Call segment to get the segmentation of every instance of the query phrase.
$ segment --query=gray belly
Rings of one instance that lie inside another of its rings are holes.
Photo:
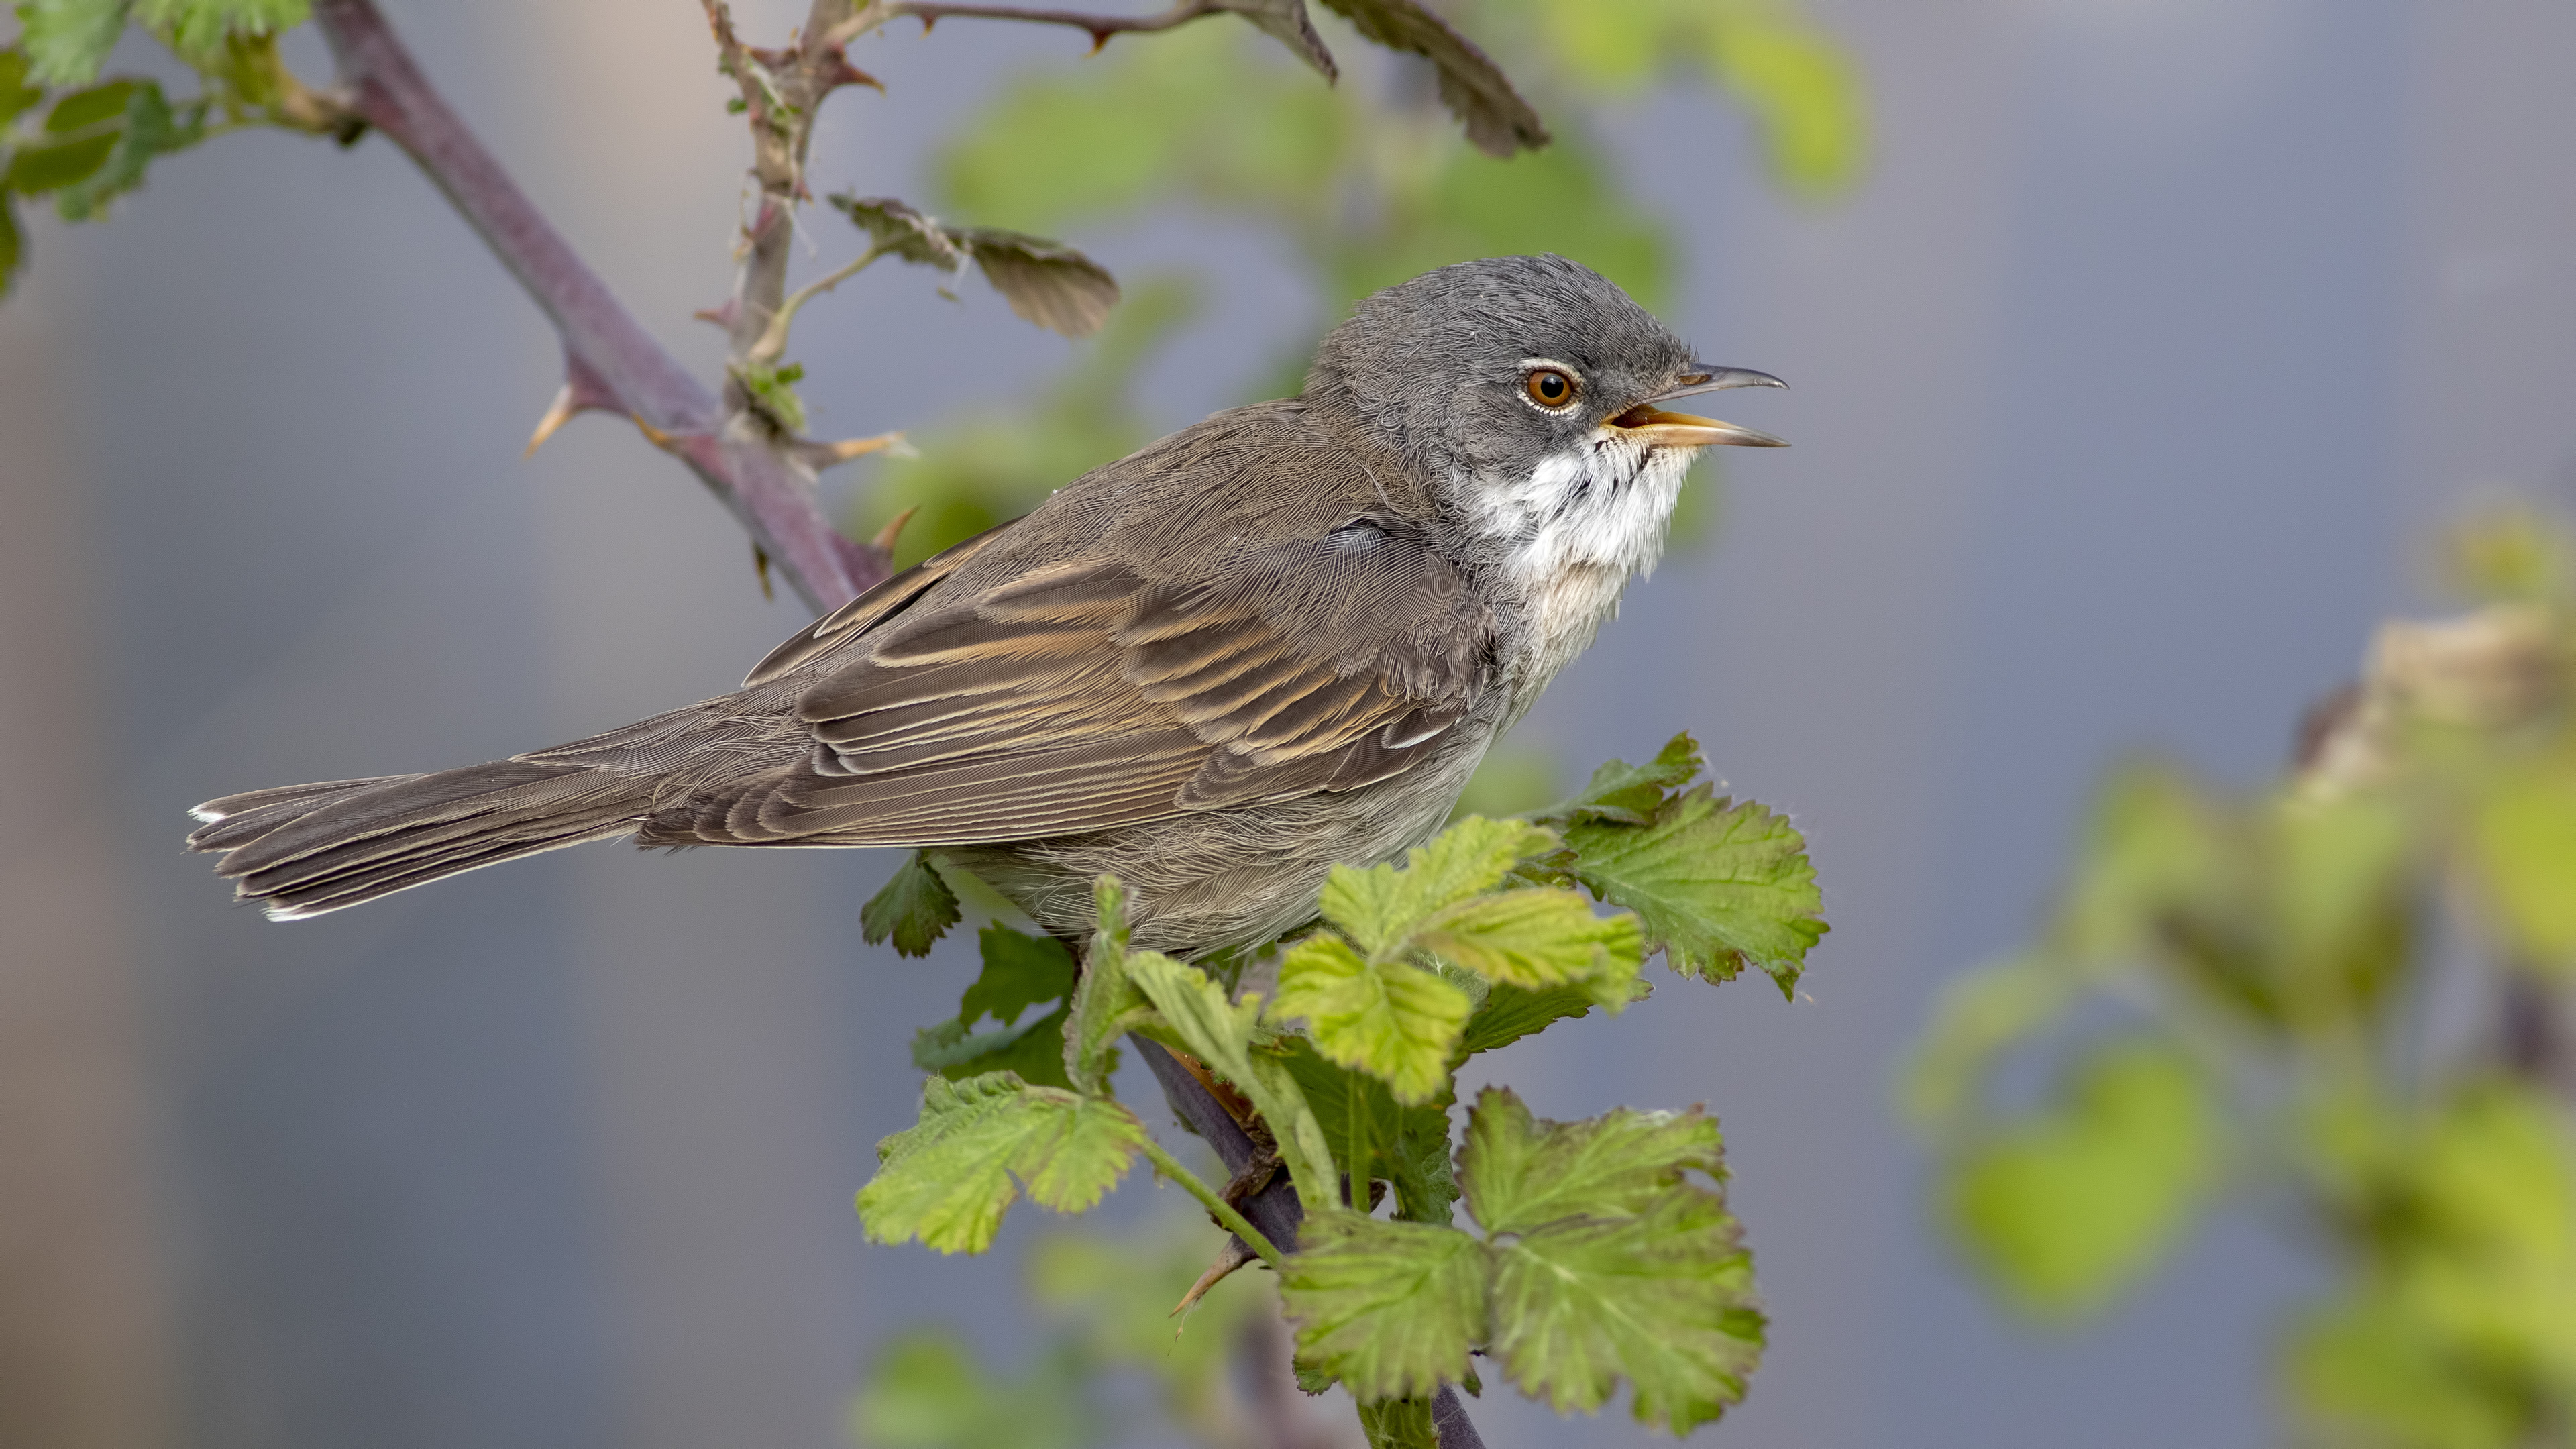
[[[1269,939],[1310,919],[1317,893],[1334,864],[1365,866],[1395,859],[1438,832],[1494,735],[1492,723],[1463,721],[1454,744],[1400,776],[1361,789],[1243,808],[1183,815],[1112,830],[1003,845],[950,848],[942,853],[990,883],[1053,935],[1086,937],[1094,927],[1093,881],[1102,873],[1114,874],[1127,886],[1134,946],[1186,957]]]

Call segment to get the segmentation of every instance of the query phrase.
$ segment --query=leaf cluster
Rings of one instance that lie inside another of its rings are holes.
[[[1452,1140],[1456,1071],[1468,1057],[1601,1007],[1614,1014],[1645,995],[1637,975],[1651,938],[1683,973],[1722,980],[1711,943],[1782,939],[1782,969],[1793,972],[1822,926],[1802,850],[1776,860],[1740,822],[1777,817],[1711,798],[1686,736],[1644,767],[1613,762],[1549,821],[1463,819],[1395,865],[1334,870],[1318,897],[1321,928],[1277,952],[1275,991],[1239,990],[1194,965],[1128,946],[1121,887],[1098,882],[1098,924],[1077,970],[1061,945],[989,926],[980,935],[984,966],[953,1019],[919,1034],[914,1058],[932,1077],[918,1126],[888,1139],[858,1206],[872,1238],[980,1252],[1018,1195],[1077,1212],[1113,1184],[1140,1150],[1216,1210],[1219,1198],[1161,1152],[1110,1090],[1121,1035],[1159,1041],[1215,1081],[1251,1136],[1272,1146],[1308,1214],[1281,1281],[1311,1388],[1347,1383],[1377,1443],[1406,1443],[1428,1432],[1428,1398],[1443,1382],[1476,1386],[1470,1355],[1491,1354],[1520,1389],[1562,1410],[1593,1410],[1628,1381],[1640,1420],[1683,1431],[1740,1399],[1764,1332],[1739,1227],[1725,1209],[1718,1130],[1706,1114],[1617,1111],[1577,1124],[1536,1120],[1512,1093],[1487,1091],[1469,1113],[1464,1144]],[[922,951],[959,913],[938,872],[917,858],[862,913],[871,937]],[[1642,901],[1644,909],[1600,915],[1583,890]],[[1452,1225],[1462,1192],[1479,1230]],[[1375,1217],[1378,1183],[1390,1190],[1392,1217]]]
[[[0,52],[0,296],[5,296],[25,261],[25,235],[16,209],[20,199],[47,196],[65,222],[103,221],[114,199],[140,188],[152,164],[223,131],[257,123],[355,136],[278,62],[274,32],[306,18],[303,0],[33,0],[20,6],[21,34]],[[193,96],[172,98],[154,78],[99,78],[100,69],[130,21],[145,28],[195,71],[200,87]]]
[[[1475,1383],[1470,1354],[1490,1354],[1520,1390],[1561,1412],[1596,1410],[1627,1379],[1637,1420],[1678,1433],[1717,1417],[1740,1398],[1763,1345],[1764,1322],[1752,1289],[1750,1258],[1720,1190],[1692,1179],[1723,1177],[1717,1124],[1697,1109],[1678,1114],[1620,1110],[1575,1124],[1536,1120],[1512,1091],[1487,1088],[1471,1111],[1457,1174],[1481,1233],[1345,1213],[1311,1222],[1282,1279],[1281,1294],[1307,1365],[1346,1384],[1362,1402],[1425,1401],[1441,1383]]]
[[[2452,621],[2383,627],[2365,678],[2310,721],[2297,769],[2272,789],[2229,793],[2164,764],[2132,764],[2104,787],[2056,908],[2036,942],[1951,988],[1911,1070],[1908,1104],[1941,1155],[1944,1214],[1968,1259],[2007,1300],[2046,1318],[2096,1311],[2153,1269],[2203,1209],[2240,1183],[2292,1189],[2336,1251],[2345,1281],[2290,1331],[2284,1359],[2291,1401],[2321,1430],[2414,1449],[2504,1449],[2576,1417],[2576,1115],[2524,1038],[2547,1040],[2576,972],[2576,537],[2534,516],[2513,514],[2464,529],[2452,557],[2488,603]],[[1999,1069],[2094,1003],[2113,1003],[2121,1025],[2074,1036],[2054,1089],[2030,1106],[2002,1098]],[[2432,994],[2481,1003],[2499,1034],[2429,1055],[2413,1016]],[[2430,949],[2447,936],[2483,946],[2468,954]]]

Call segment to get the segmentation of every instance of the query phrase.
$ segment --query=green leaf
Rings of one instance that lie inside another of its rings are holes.
[[[1487,1265],[1486,1247],[1470,1235],[1444,1226],[1382,1221],[1348,1213],[1309,1217],[1301,1228],[1299,1250],[1288,1258],[1280,1283],[1284,1311],[1296,1325],[1299,1356],[1341,1379],[1359,1400],[1430,1396],[1442,1382],[1455,1382],[1467,1376],[1469,1350],[1486,1329]]]
[[[2509,772],[2492,786],[2476,809],[2472,825],[2472,857],[2499,933],[2523,961],[2564,977],[2576,971],[2576,760],[2552,759]]]
[[[1471,970],[1497,983],[1535,991],[1610,974],[1622,982],[1615,998],[1624,1006],[1627,982],[1636,976],[1644,950],[1638,919],[1631,915],[1596,916],[1588,902],[1571,890],[1531,889],[1475,898],[1443,909],[1415,930],[1413,942],[1448,963]]]
[[[1072,1089],[1064,1047],[1069,1007],[1015,1025],[974,1033],[956,1018],[916,1032],[911,1047],[912,1061],[922,1070],[936,1072],[952,1081],[1007,1070],[1034,1084]]]
[[[1737,3],[1714,13],[1709,39],[1710,68],[1756,122],[1773,177],[1792,192],[1819,197],[1844,190],[1858,180],[1868,161],[1871,124],[1866,84],[1848,50],[1787,5]]]
[[[44,89],[27,83],[30,66],[27,56],[15,46],[0,48],[0,126],[4,126],[20,114],[32,108],[43,99]]]
[[[10,156],[5,173],[0,173],[0,190],[29,194],[52,191],[78,183],[99,170],[118,143],[118,134],[110,132],[63,142],[20,149]]]
[[[1444,908],[1497,888],[1520,859],[1554,848],[1554,835],[1524,822],[1470,817],[1458,821],[1429,843],[1410,851],[1403,871],[1384,864],[1364,870],[1344,866],[1333,869],[1319,899],[1322,915],[1354,940],[1371,960],[1393,956],[1419,923]]]
[[[212,50],[229,34],[267,34],[303,23],[310,15],[310,0],[140,0],[135,17],[142,24],[168,33],[173,47],[184,55]]]
[[[1069,1354],[1048,1355],[1024,1377],[1001,1381],[981,1370],[969,1348],[951,1333],[936,1328],[908,1330],[894,1339],[869,1367],[850,1411],[854,1440],[879,1449],[1083,1449],[1097,1442],[1103,1429],[1100,1413],[1085,1392],[1086,1366]]]
[[[1972,1146],[1955,1165],[1944,1192],[1949,1217],[1974,1261],[2019,1305],[2042,1317],[2067,1318],[2097,1308],[2146,1271],[2175,1239],[2214,1184],[2219,1153],[2217,1107],[2199,1070],[2173,1046],[2133,1039],[2098,1049],[2076,1071],[2062,1104]]]
[[[1098,330],[1121,295],[1114,277],[1081,252],[1053,241],[1002,228],[949,226],[892,197],[857,197],[846,192],[832,196],[830,202],[869,235],[875,251],[956,276],[971,260],[1022,319],[1069,337],[1087,336]]]
[[[1489,1235],[1528,1232],[1559,1219],[1635,1216],[1685,1185],[1690,1170],[1723,1176],[1722,1139],[1717,1123],[1698,1106],[1681,1113],[1641,1111],[1622,1107],[1596,1118],[1569,1123],[1535,1119],[1515,1093],[1505,1088],[1486,1088],[1471,1111],[1458,1173],[1471,1211]]]
[[[1458,1043],[1463,1056],[1493,1050],[1538,1032],[1560,1020],[1585,1016],[1593,1007],[1606,1005],[1615,1013],[1631,1001],[1644,1000],[1650,989],[1647,984],[1632,977],[1626,984],[1627,998],[1614,1004],[1603,1002],[1595,982],[1534,992],[1496,985],[1468,1022]]]
[[[1596,822],[1572,826],[1566,835],[1575,876],[1600,899],[1637,912],[1651,949],[1660,945],[1676,972],[1705,979],[1731,980],[1746,963],[1763,968],[1791,998],[1807,951],[1828,929],[1818,914],[1822,903],[1802,838],[1789,821],[1756,803],[1716,800],[1704,785],[1672,802],[1651,826],[1635,827]]]
[[[1740,1229],[1714,1194],[1687,1189],[1667,1194],[1642,1217],[1561,1220],[1494,1247],[1492,1350],[1522,1391],[1562,1412],[1598,1410],[1624,1376],[1634,1385],[1634,1418],[1679,1435],[1740,1401],[1764,1344],[1764,1322],[1752,1290],[1750,1257],[1740,1247]]]
[[[1028,1084],[1010,1073],[993,1073],[954,1083],[936,1076],[926,1081],[919,1123],[879,1143],[879,1168],[856,1202],[870,1240],[892,1244],[915,1239],[942,1253],[979,1253],[991,1246],[1005,1210],[1024,1187],[1031,1200],[1058,1211],[1080,1212],[1094,1205],[1125,1173],[1143,1140],[1144,1130],[1131,1113],[1115,1102]]]
[[[194,111],[184,119],[172,110],[156,83],[134,83],[127,92],[117,144],[99,170],[83,181],[56,194],[57,212],[67,221],[93,220],[103,213],[109,200],[140,187],[149,164],[159,156],[188,148],[204,138],[202,111]]]
[[[1298,943],[1283,958],[1276,1015],[1308,1019],[1315,1048],[1335,1063],[1364,1070],[1386,1082],[1398,1100],[1409,1103],[1425,1102],[1447,1086],[1452,1052],[1473,1005],[1465,992],[1431,972],[1402,963],[1365,961],[1337,938],[1316,935]]]
[[[1325,5],[1347,19],[1364,38],[1377,45],[1422,56],[1434,65],[1440,101],[1464,124],[1470,143],[1493,157],[1509,157],[1517,150],[1545,147],[1551,138],[1534,109],[1518,94],[1497,66],[1479,49],[1418,0],[1322,0]]]
[[[1535,819],[1562,827],[1591,819],[1640,826],[1652,824],[1670,793],[1687,788],[1705,769],[1701,749],[1686,731],[1673,737],[1653,760],[1641,766],[1614,759],[1598,767],[1586,785],[1571,798],[1536,815]]]
[[[1152,1003],[1128,976],[1123,892],[1113,877],[1103,876],[1094,884],[1098,926],[1070,1002],[1071,1018],[1064,1040],[1065,1067],[1072,1084],[1086,1095],[1106,1096],[1119,1059],[1117,1038],[1158,1019]]]
[[[1158,953],[1142,952],[1123,955],[1124,973],[1152,1004],[1157,1017],[1151,1026],[1249,1096],[1273,1135],[1275,1145],[1311,1215],[1329,1216],[1339,1203],[1338,1174],[1332,1172],[1332,1151],[1287,1066],[1270,1052],[1254,1053],[1262,1006],[1256,995],[1238,1004],[1229,1002],[1223,987],[1195,969]],[[1114,895],[1114,881],[1103,886],[1104,922]]]
[[[1459,1193],[1451,1167],[1449,1093],[1443,1092],[1424,1104],[1409,1106],[1398,1103],[1378,1078],[1328,1062],[1306,1038],[1291,1038],[1282,1059],[1314,1115],[1341,1171],[1357,1181],[1383,1180],[1396,1194],[1397,1215],[1411,1221],[1446,1224]]]
[[[16,218],[12,197],[4,190],[0,190],[0,296],[5,296],[12,288],[24,257],[23,236]]]
[[[771,366],[753,363],[729,364],[731,372],[741,384],[753,409],[761,414],[775,430],[787,434],[801,434],[807,426],[807,413],[794,385],[806,375],[802,363]]]
[[[22,28],[19,43],[28,60],[28,76],[41,83],[57,86],[82,86],[95,78],[124,28],[132,0],[23,0],[17,9]]]
[[[1418,1398],[1399,1398],[1357,1404],[1358,1415],[1366,1442],[1373,1449],[1438,1449],[1438,1437],[1430,1400]]]
[[[66,135],[123,118],[129,98],[141,85],[132,79],[119,79],[63,94],[47,114],[43,129],[49,134]]]
[[[891,941],[899,954],[911,957],[927,956],[934,943],[961,919],[958,899],[924,852],[917,851],[861,909],[862,939],[871,946]]]
[[[1074,985],[1075,963],[1063,944],[1051,938],[1032,936],[995,924],[984,926],[978,938],[983,964],[982,974],[962,995],[959,1020],[970,1026],[984,1014],[1006,1024],[1013,1022],[1029,1007],[1068,996]]]

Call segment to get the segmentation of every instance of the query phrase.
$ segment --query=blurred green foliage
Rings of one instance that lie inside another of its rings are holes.
[[[18,214],[19,200],[48,195],[66,223],[103,220],[113,199],[139,188],[155,160],[193,147],[213,135],[259,123],[310,131],[332,129],[276,55],[275,30],[305,18],[306,0],[34,0],[17,8],[21,34],[0,52],[0,296],[6,296],[26,259],[25,236]],[[105,60],[130,21],[142,27],[197,74],[197,94],[174,99],[152,78],[97,78]]]
[[[1225,1234],[1192,1214],[1174,1212],[1129,1235],[1053,1233],[1034,1245],[1024,1287],[1033,1318],[1043,1329],[1043,1344],[1018,1375],[995,1375],[947,1328],[929,1324],[897,1334],[869,1365],[853,1404],[850,1427],[856,1443],[876,1449],[1080,1449],[1129,1439],[1147,1426],[1104,1391],[1114,1378],[1138,1378],[1151,1388],[1156,1418],[1212,1449],[1245,1449],[1281,1440],[1259,1427],[1230,1366],[1247,1334],[1280,1336],[1273,1276],[1240,1272],[1217,1284],[1184,1315],[1173,1310],[1225,1241]]]
[[[1867,164],[1868,113],[1856,66],[1791,0],[1595,0],[1580,6],[1477,0],[1442,9],[1487,47],[1545,115],[1555,142],[1504,161],[1474,148],[1434,99],[1428,66],[1351,43],[1330,17],[1317,18],[1350,68],[1332,89],[1249,26],[1197,24],[1144,43],[1123,40],[1073,74],[1046,72],[1015,85],[949,142],[936,169],[941,208],[972,220],[1054,235],[1172,207],[1250,225],[1284,242],[1318,302],[1311,324],[1268,357],[1244,358],[1246,399],[1295,393],[1314,340],[1360,296],[1451,261],[1550,250],[1590,264],[1654,309],[1671,303],[1677,250],[1669,227],[1632,191],[1598,132],[1602,107],[1677,81],[1714,87],[1750,114],[1766,169],[1790,193],[1821,198],[1848,189]],[[860,537],[918,506],[898,543],[897,563],[911,562],[1033,507],[1050,490],[1146,441],[1153,425],[1131,399],[1137,371],[1192,318],[1196,291],[1167,279],[1136,286],[1094,353],[1080,355],[1034,408],[1010,416],[984,410],[920,434],[918,458],[887,460],[858,504]],[[1704,525],[1707,488],[1688,489],[1677,541]]]
[[[2362,683],[2311,721],[2296,771],[2267,791],[2225,792],[2166,765],[2129,766],[2105,787],[2052,917],[2034,946],[1953,986],[1913,1066],[1908,1103],[1940,1153],[1943,1211],[1970,1264],[2008,1302],[2057,1321],[2099,1309],[2158,1266],[2199,1215],[2230,1191],[2286,1195],[2339,1277],[2335,1289],[2303,1310],[2280,1346],[2285,1399],[2309,1439],[2410,1449],[2537,1449],[2576,1434],[2576,1037],[2568,1032],[2576,949],[2576,536],[2533,514],[2506,514],[2464,529],[2450,549],[2457,576],[2484,604],[2462,618],[2383,628]],[[2062,1080],[2037,1104],[2014,1102],[1998,1082],[2008,1061],[2045,1041],[2062,1052]],[[2435,1000],[2478,1005],[2475,1030],[2437,1031]]]

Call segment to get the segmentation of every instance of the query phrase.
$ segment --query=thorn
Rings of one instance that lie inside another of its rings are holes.
[[[850,64],[844,54],[836,51],[834,58],[836,68],[824,77],[828,86],[861,85],[876,89],[883,95],[887,89],[880,80]]]
[[[1093,31],[1093,44],[1090,52],[1090,56],[1096,56],[1104,50],[1113,32],[1105,30]]]
[[[901,531],[908,522],[919,510],[919,504],[905,508],[893,517],[878,533],[872,541],[872,546],[880,552],[891,556]]]
[[[583,411],[616,409],[617,401],[611,389],[599,380],[595,372],[577,357],[567,353],[565,368],[565,381],[537,424],[523,456],[530,456],[574,416]]]
[[[566,423],[577,411],[575,389],[568,383],[562,386],[538,422],[523,453],[523,458],[530,457]]]
[[[1239,1269],[1256,1260],[1253,1251],[1238,1238],[1229,1236],[1215,1259],[1193,1284],[1168,1316],[1177,1317],[1195,1307],[1216,1284]]]
[[[818,470],[882,451],[897,457],[918,457],[900,430],[877,435],[834,442],[812,444],[806,456]]]
[[[774,602],[775,598],[771,577],[770,559],[760,544],[754,540],[752,547],[756,573],[765,601]]]
[[[709,323],[729,331],[738,315],[738,300],[730,297],[714,308],[698,309],[691,314],[694,319]]]
[[[649,423],[639,414],[630,414],[631,419],[650,443],[658,449],[669,450],[675,439],[675,435],[657,428]]]

